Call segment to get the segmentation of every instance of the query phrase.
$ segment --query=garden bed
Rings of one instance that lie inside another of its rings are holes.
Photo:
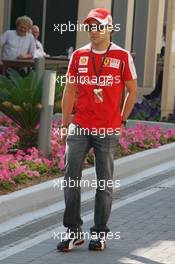
[[[0,194],[6,194],[36,184],[62,176],[63,176],[63,162],[65,147],[61,142],[61,139],[59,135],[58,130],[60,124],[60,120],[54,120],[52,126],[51,149],[51,154],[49,159],[46,158],[34,147],[23,150],[19,149],[19,139],[16,125],[9,119],[1,116],[0,121],[1,132],[0,135]],[[140,123],[137,123],[134,128],[128,128],[124,136],[119,138],[118,146],[116,150],[115,159],[119,158],[152,148],[156,148],[162,145],[170,143],[175,141],[175,130],[169,129],[166,131],[159,126],[149,127]],[[92,150],[88,155],[85,165],[85,168],[93,165],[94,158]]]

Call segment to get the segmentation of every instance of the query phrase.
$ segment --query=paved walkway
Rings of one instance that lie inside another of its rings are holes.
[[[140,264],[175,264],[175,175],[171,172],[172,175],[166,175],[162,182],[162,175],[160,181],[155,183],[149,181],[151,186],[146,185],[139,189],[133,186],[122,194],[119,200],[114,193],[113,208],[109,223],[112,232],[115,238],[108,241],[108,248],[103,252],[90,252],[87,250],[88,244],[88,239],[85,244],[71,252],[67,253],[63,253],[57,252],[56,247],[58,241],[53,239],[53,226],[50,226],[49,237],[42,238],[46,233],[40,232],[35,240],[27,234],[28,229],[21,231],[23,238],[23,242],[11,244],[9,249],[7,244],[5,249],[3,246],[0,251],[0,264],[42,264],[75,263],[94,264],[98,263],[111,264]],[[86,211],[84,214],[84,231],[89,231],[89,227],[92,225],[93,215],[92,211]],[[120,239],[115,239],[117,238],[116,232],[120,232]],[[2,257],[5,250],[9,257]],[[65,231],[62,227],[56,231]],[[1,241],[3,244],[3,237]],[[9,242],[10,245],[10,237]]]

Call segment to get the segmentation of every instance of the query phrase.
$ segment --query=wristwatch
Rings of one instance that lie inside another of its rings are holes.
[[[122,120],[121,123],[122,124],[126,127],[126,125],[128,121],[126,120]]]

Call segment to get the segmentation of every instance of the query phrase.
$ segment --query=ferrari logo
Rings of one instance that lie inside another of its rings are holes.
[[[110,58],[105,58],[104,62],[104,66],[109,66],[110,64]]]

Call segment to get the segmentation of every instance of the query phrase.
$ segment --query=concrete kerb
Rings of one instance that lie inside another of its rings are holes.
[[[61,186],[61,181],[63,181],[63,177],[23,189],[7,195],[0,196],[0,223],[21,215],[27,213],[46,207],[63,200],[63,191],[57,186]],[[127,177],[133,176],[146,170],[161,164],[175,160],[175,143],[171,143],[155,149],[148,150],[141,152],[119,159],[114,162],[114,181],[123,179]],[[86,186],[82,188],[82,192],[86,192],[94,189],[91,183],[95,178],[95,172],[94,168],[84,169],[82,180],[88,180],[90,186]],[[55,182],[56,185],[54,189]]]
[[[128,119],[127,127],[133,128],[134,126],[135,128],[136,123],[141,123],[142,125],[151,126],[159,126],[164,129],[166,130],[169,129],[175,129],[175,123],[166,122],[150,121],[140,120]],[[62,114],[60,113],[55,113],[53,117],[54,120],[61,119]],[[71,119],[73,116],[72,114],[72,116]]]
[[[165,122],[152,121],[138,120],[133,120],[129,119],[128,122],[127,126],[131,128],[132,126],[132,128],[135,127],[136,123],[139,123],[143,125],[149,126],[160,127],[164,129],[165,130],[170,129],[174,129],[175,131],[175,123]]]
[[[119,179],[121,179],[124,177],[130,176],[145,170],[156,166],[160,164],[168,162],[172,160],[175,160],[175,143],[171,143],[163,146],[161,146],[155,149],[146,150],[120,159],[115,161],[115,170],[116,168],[115,176],[116,174]]]

